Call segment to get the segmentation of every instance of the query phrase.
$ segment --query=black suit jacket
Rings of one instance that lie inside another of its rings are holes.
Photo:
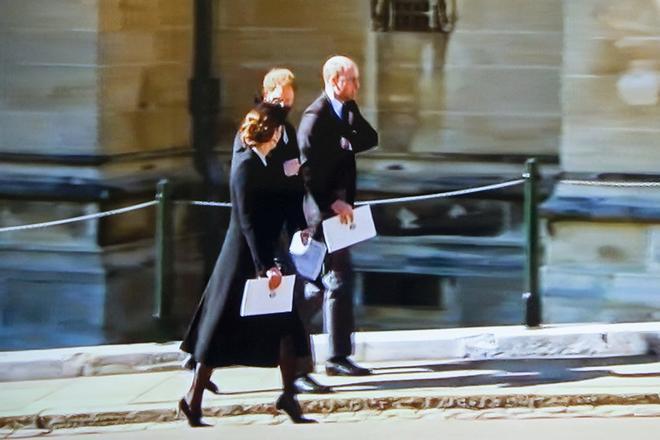
[[[345,122],[336,115],[327,94],[323,93],[304,111],[298,130],[298,143],[303,161],[302,174],[306,189],[312,194],[323,218],[335,215],[330,206],[335,200],[339,199],[353,205],[356,191],[356,171],[355,154],[371,149],[378,144],[378,134],[364,118],[353,101],[344,105],[350,109],[349,122]],[[351,144],[352,150],[341,149],[341,137],[346,138]]]

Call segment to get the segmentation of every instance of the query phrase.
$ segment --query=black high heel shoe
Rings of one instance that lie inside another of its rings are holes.
[[[201,411],[198,413],[193,413],[191,409],[185,399],[186,398],[182,398],[178,403],[177,418],[182,413],[184,414],[190,427],[210,427],[211,425],[202,421],[201,417],[202,417]]]
[[[296,399],[294,394],[286,393],[282,393],[276,402],[276,408],[285,412],[289,416],[293,423],[300,424],[315,423],[319,423],[315,420],[306,418],[302,415],[302,411],[298,402]]]

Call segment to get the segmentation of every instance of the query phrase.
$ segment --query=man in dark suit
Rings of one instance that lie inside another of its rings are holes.
[[[288,188],[291,193],[300,193],[301,197],[297,199],[293,196],[292,200],[298,200],[302,204],[303,183],[299,173],[300,165],[300,152],[298,147],[295,128],[286,120],[283,127],[283,135],[278,144],[271,154],[270,161],[277,164],[283,168],[284,185]],[[265,76],[263,82],[263,101],[281,105],[289,111],[295,102],[295,79],[293,74],[289,69],[281,68],[273,68]],[[297,358],[297,377],[294,382],[294,386],[299,393],[330,393],[333,389],[319,383],[310,375],[314,368],[313,358],[310,356]],[[306,283],[299,277],[296,283],[296,306],[300,315],[307,324],[318,307],[313,305],[313,301],[306,301],[304,291]],[[287,248],[296,229],[289,229],[287,236]],[[293,265],[287,255],[279,256],[286,264]],[[309,325],[306,325],[306,330],[309,335]]]
[[[337,215],[343,223],[351,223],[353,219],[353,206],[356,190],[356,171],[355,154],[371,149],[378,144],[378,134],[362,116],[355,101],[360,86],[358,66],[351,59],[343,56],[332,56],[323,66],[324,91],[304,112],[298,129],[298,142],[303,164],[301,170],[307,191],[312,195],[318,209],[310,209],[310,204],[306,203],[306,215],[311,226],[316,227],[318,236],[322,233],[319,223],[324,219]],[[352,280],[352,271],[348,249],[342,249],[326,256],[326,274],[321,279],[325,289],[323,306],[325,331],[329,334],[330,356],[325,365],[326,374],[359,376],[371,374],[370,370],[357,365],[349,359],[353,352],[352,335],[354,328]]]

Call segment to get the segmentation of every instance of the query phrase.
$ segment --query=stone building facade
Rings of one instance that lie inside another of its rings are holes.
[[[291,117],[296,124],[303,108],[321,92],[320,66],[328,55],[341,52],[355,58],[361,68],[361,108],[381,133],[381,146],[359,160],[361,198],[448,190],[519,178],[526,157],[540,159],[545,182],[543,286],[546,322],[657,319],[660,237],[657,187],[576,185],[574,181],[645,183],[657,179],[660,167],[658,91],[660,4],[657,0],[449,0],[452,22],[439,33],[374,29],[372,2],[288,0],[213,1],[213,72],[221,80],[217,154],[224,169],[237,123],[250,106],[263,74],[274,65],[290,66],[298,78],[297,102]],[[152,199],[156,181],[166,176],[181,185],[200,183],[192,164],[188,89],[192,60],[193,0],[0,0],[0,227],[91,213]],[[412,304],[414,317],[429,316],[425,322],[405,321],[390,308],[372,307],[372,315],[402,327],[518,323],[522,318],[522,277],[521,190],[516,188],[471,197],[375,209],[381,237],[354,250],[363,304]],[[147,339],[152,338],[153,244],[153,208],[62,227],[0,234],[0,324],[3,348]],[[177,310],[184,325],[204,282],[197,245],[203,208],[177,208]]]

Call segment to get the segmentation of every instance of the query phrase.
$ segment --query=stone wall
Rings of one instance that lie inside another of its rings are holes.
[[[563,170],[569,172],[605,173],[656,174],[660,163],[660,140],[658,124],[660,117],[660,108],[658,104],[660,61],[660,47],[656,39],[660,36],[660,5],[654,0],[631,0],[623,2],[612,0],[587,0],[576,2],[565,1],[564,60],[562,74],[563,135],[561,142],[561,161]]]
[[[563,119],[560,151],[561,167],[567,178],[595,181],[596,187],[559,182],[544,207],[548,221],[545,241],[546,257],[543,276],[546,298],[547,320],[566,322],[578,320],[605,321],[657,320],[660,316],[660,273],[657,260],[657,231],[660,220],[660,187],[643,187],[645,181],[660,181],[659,93],[660,75],[660,3],[654,0],[633,0],[624,2],[607,0],[587,0],[578,2],[564,1],[564,37],[561,99]],[[634,186],[615,186],[612,181]]]
[[[361,68],[361,108],[381,133],[381,146],[359,160],[361,198],[398,193],[430,192],[518,178],[527,155],[540,156],[546,177],[556,173],[558,160],[566,178],[605,180],[658,180],[658,64],[659,8],[657,0],[456,0],[457,19],[451,33],[373,32],[368,2],[345,0],[330,2],[247,0],[215,2],[214,73],[221,79],[218,150],[227,153],[241,117],[251,105],[263,74],[274,65],[290,66],[298,77],[297,103],[290,119],[297,123],[301,110],[321,92],[320,66],[329,55],[340,52],[355,58]],[[195,179],[190,160],[187,86],[191,65],[192,0],[1,0],[0,29],[0,226],[43,221],[123,206],[151,198],[156,179],[165,176],[187,182]],[[64,330],[90,335],[89,343],[116,337],[107,322],[123,322],[129,337],[139,337],[150,308],[153,209],[66,227],[0,235],[0,324],[5,335],[25,335],[23,324],[39,321],[46,311],[76,298],[96,311],[85,315],[86,308],[67,308],[31,337]],[[660,268],[658,189],[578,186],[560,182],[543,208],[546,216],[544,283],[547,321],[651,319],[657,314],[655,284]],[[520,192],[513,191],[383,210],[383,222],[390,238],[359,249],[356,261],[366,261],[379,248],[395,268],[400,256],[410,257],[409,242],[419,235],[440,236],[423,264],[416,255],[404,261],[411,274],[470,277],[496,257],[490,268],[512,275],[491,298],[505,298],[520,278]],[[179,232],[178,282],[189,292],[201,289],[200,259],[196,251],[198,225],[189,219],[207,212],[178,210]],[[490,316],[511,316],[511,298],[483,302],[475,293],[487,278],[463,288],[472,295],[462,303],[458,287],[452,294],[457,308],[469,308],[451,316],[452,324],[479,322],[471,304],[488,304]],[[187,314],[197,295],[178,297],[177,311]],[[457,263],[469,258],[470,272]],[[489,252],[475,256],[486,245]]]
[[[0,25],[0,226],[10,226],[77,216],[134,204],[153,197],[157,179],[167,177],[188,181],[195,178],[190,159],[187,84],[191,67],[192,0],[2,0]],[[43,229],[0,234],[0,303],[2,309],[0,346],[7,348],[87,344],[135,338],[151,326],[154,209],[150,208],[119,216]]]
[[[557,154],[561,127],[560,80],[563,17],[561,0],[498,0],[496,5],[486,0],[457,0],[458,18],[451,34],[414,32],[372,32],[368,2],[340,1],[311,3],[301,0],[275,4],[264,0],[251,0],[239,2],[219,2],[215,51],[216,69],[222,79],[223,143],[228,144],[239,120],[249,106],[264,73],[274,65],[289,66],[297,76],[298,91],[293,120],[321,91],[320,67],[331,54],[342,53],[355,58],[361,69],[361,106],[380,131],[382,140],[377,153],[458,153],[496,155],[506,154],[521,155],[537,154],[553,156]]]

